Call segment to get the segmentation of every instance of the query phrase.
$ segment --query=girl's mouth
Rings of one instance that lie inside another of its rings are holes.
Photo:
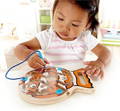
[[[69,35],[63,32],[59,32],[60,35],[65,37],[69,37],[67,36]]]

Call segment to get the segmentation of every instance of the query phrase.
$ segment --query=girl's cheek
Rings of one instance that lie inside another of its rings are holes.
[[[79,36],[80,35],[79,31],[73,30],[71,33],[72,36]]]
[[[64,26],[62,24],[58,23],[55,25],[57,29],[60,29]]]

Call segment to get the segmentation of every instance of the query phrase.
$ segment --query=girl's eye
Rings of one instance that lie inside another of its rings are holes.
[[[72,26],[77,27],[79,27],[79,25],[73,24],[72,25]]]
[[[64,19],[59,17],[58,16],[58,20],[63,21],[64,21]]]

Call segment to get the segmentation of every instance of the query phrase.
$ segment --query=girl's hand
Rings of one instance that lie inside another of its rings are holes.
[[[49,64],[48,60],[46,59],[44,59],[44,60],[39,57],[38,54],[35,54],[31,56],[28,60],[28,65],[33,68],[36,69],[43,67],[47,64]]]
[[[86,73],[90,78],[91,76],[91,79],[95,80],[99,78],[100,77],[102,79],[104,75],[104,64],[99,60],[94,61],[85,62],[83,63],[88,66],[85,68]]]

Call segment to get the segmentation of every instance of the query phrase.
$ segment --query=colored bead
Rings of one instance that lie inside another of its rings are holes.
[[[63,68],[59,67],[57,69],[58,71],[62,71]]]
[[[21,78],[22,81],[27,81],[29,79],[26,77]]]
[[[39,51],[36,52],[41,59],[45,59],[44,58],[41,52]]]
[[[56,89],[56,94],[62,94],[63,92],[63,90],[62,89],[58,89],[57,91]]]

